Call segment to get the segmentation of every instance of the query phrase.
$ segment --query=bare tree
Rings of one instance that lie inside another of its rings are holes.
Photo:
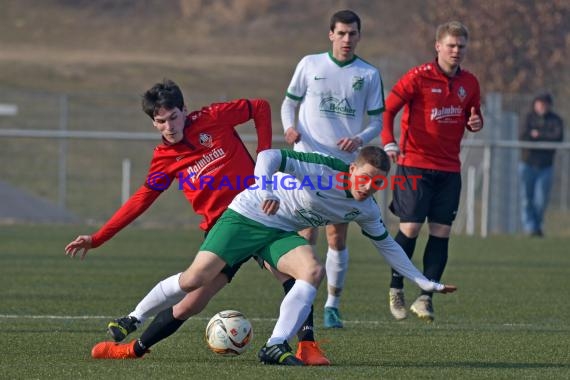
[[[427,0],[422,11],[413,15],[417,27],[415,43],[426,42],[425,36],[434,36],[436,25],[454,19],[461,21],[469,27],[471,36],[467,65],[478,75],[485,90],[507,92],[534,92],[538,89],[549,88],[567,96],[568,71],[567,54],[570,42],[570,3],[566,0],[483,0],[479,1],[463,0]]]

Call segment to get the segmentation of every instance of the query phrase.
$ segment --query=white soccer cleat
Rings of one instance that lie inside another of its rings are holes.
[[[432,297],[428,295],[420,295],[416,300],[411,306],[410,309],[417,317],[427,322],[432,322],[435,316],[434,314],[432,302]]]
[[[407,317],[407,313],[405,305],[404,293],[403,289],[390,288],[389,294],[389,298],[390,308],[391,313],[396,320],[402,320]]]

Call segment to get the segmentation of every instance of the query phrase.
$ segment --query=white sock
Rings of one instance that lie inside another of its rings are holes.
[[[348,265],[349,254],[347,248],[339,251],[333,249],[329,246],[326,257],[326,265],[325,263],[327,278],[327,285],[339,289],[343,289]],[[328,294],[327,300],[324,307],[333,307],[338,308],[340,300],[340,295],[338,296]]]
[[[338,309],[340,301],[340,297],[329,294],[328,293],[325,305],[325,307],[331,307],[336,308]]]
[[[290,339],[297,333],[302,324],[306,319],[310,312],[311,306],[318,290],[308,282],[301,280],[296,280],[294,285],[284,298],[281,304],[279,317],[277,321],[272,334],[267,342],[267,346],[278,344]]]
[[[180,273],[179,273],[161,281],[139,302],[134,311],[128,315],[138,319],[142,324],[148,318],[169,307],[174,305],[184,298],[187,293],[180,288],[179,281]]]

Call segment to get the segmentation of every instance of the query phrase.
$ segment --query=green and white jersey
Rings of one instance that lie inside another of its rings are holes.
[[[385,109],[382,79],[378,69],[356,56],[351,61],[339,62],[329,52],[305,56],[297,66],[286,93],[287,98],[300,102],[297,128],[301,135],[301,140],[295,144],[294,150],[304,152],[319,152],[339,158],[346,162],[351,162],[357,154],[339,150],[336,143],[343,137],[359,136],[366,143],[379,135],[381,127],[380,122],[365,126],[365,115],[380,115]]]
[[[381,218],[381,212],[373,197],[360,201],[355,200],[350,193],[348,178],[349,165],[336,158],[320,154],[296,152],[289,150],[268,150],[259,154],[255,170],[256,184],[245,190],[236,197],[228,207],[251,219],[270,227],[288,231],[298,231],[311,227],[317,227],[332,224],[355,222],[359,224],[366,235],[379,240],[388,235]],[[280,207],[276,215],[266,215],[261,208],[261,204],[267,198],[280,199]]]
[[[401,248],[388,233],[382,220],[380,210],[374,199],[370,197],[362,201],[355,200],[350,193],[348,179],[349,165],[336,158],[316,153],[307,153],[284,150],[269,149],[258,154],[255,170],[256,183],[236,196],[229,208],[248,218],[271,228],[289,231],[299,231],[307,228],[355,221],[360,225],[363,234],[369,238],[378,251],[394,269],[426,291],[438,291],[443,289],[443,285],[430,281],[413,265]],[[273,199],[281,201],[276,215],[268,215],[263,212],[261,206],[265,199]]]

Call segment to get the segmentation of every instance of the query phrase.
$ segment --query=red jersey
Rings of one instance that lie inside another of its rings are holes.
[[[206,231],[211,228],[237,194],[255,181],[253,176],[255,163],[236,131],[235,127],[251,119],[254,121],[258,139],[257,152],[271,148],[272,131],[270,107],[268,101],[256,99],[250,100],[243,99],[224,103],[216,103],[191,113],[187,117],[183,139],[179,143],[170,145],[163,143],[155,148],[145,182],[97,233],[92,236],[92,248],[98,247],[139,216],[157,199],[160,194],[174,183],[183,192],[197,214],[203,217],[199,227]]]
[[[453,172],[460,172],[460,145],[470,115],[471,107],[475,107],[477,113],[481,118],[479,83],[475,76],[469,72],[459,68],[455,76],[449,78],[434,61],[413,68],[398,81],[387,98],[381,139],[383,145],[395,142],[394,131],[394,117],[404,107],[401,123],[401,133],[399,145],[401,154],[398,160],[399,165]]]

